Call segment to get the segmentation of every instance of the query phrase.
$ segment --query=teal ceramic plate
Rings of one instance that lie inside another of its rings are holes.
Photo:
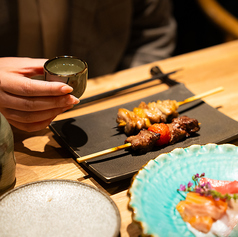
[[[176,191],[180,184],[186,184],[190,181],[192,176],[197,173],[201,174],[201,173],[205,172],[206,177],[223,180],[238,180],[238,147],[230,144],[219,145],[213,144],[201,145],[193,145],[187,148],[175,148],[172,152],[160,155],[155,159],[150,161],[134,176],[132,184],[129,190],[130,198],[129,206],[133,212],[133,220],[140,224],[143,230],[143,234],[156,237],[181,236],[194,236],[188,229],[185,223],[180,216],[176,209],[176,205],[182,198],[180,194]],[[238,231],[237,233],[233,236],[238,236]]]

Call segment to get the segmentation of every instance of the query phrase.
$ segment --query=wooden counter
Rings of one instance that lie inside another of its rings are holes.
[[[185,84],[193,93],[198,94],[217,87],[223,86],[225,90],[217,94],[205,98],[204,101],[216,108],[221,112],[238,121],[238,40],[228,43],[183,55],[145,65],[116,73],[97,78],[93,80],[89,80],[87,90],[82,98],[84,98],[113,89],[146,79],[151,77],[150,72],[151,67],[157,65],[161,68],[164,73],[178,69],[182,70],[170,76],[170,78]],[[132,222],[131,213],[127,208],[128,202],[127,191],[130,181],[123,181],[116,185],[111,185],[105,184],[82,169],[80,165],[75,162],[67,151],[60,147],[53,137],[53,134],[48,127],[40,132],[28,133],[13,129],[15,140],[15,154],[17,163],[16,178],[16,187],[20,185],[34,181],[49,179],[67,179],[76,180],[96,186],[110,195],[120,210],[121,218],[121,237],[131,237],[138,236],[140,232],[139,228]],[[138,99],[167,89],[168,85],[162,84],[157,80],[123,92],[118,93],[114,96],[86,105],[79,106],[75,109],[57,116],[57,120],[85,114],[93,112]]]

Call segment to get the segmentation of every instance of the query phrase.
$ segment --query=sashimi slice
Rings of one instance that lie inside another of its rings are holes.
[[[226,181],[218,180],[207,178],[201,178],[199,182],[200,186],[201,185],[208,182],[210,183],[212,188],[224,195],[224,194],[228,193],[229,194],[233,194],[238,193],[238,181]]]
[[[237,236],[238,231],[233,229],[236,228],[238,221],[238,216],[237,203],[235,203],[235,206],[233,203],[234,208],[233,209],[229,209],[227,210],[225,215],[220,219],[214,222],[211,227],[210,231],[206,233],[199,231],[196,228],[192,227],[187,221],[187,226],[190,231],[197,237],[215,237],[213,236],[222,237]],[[235,231],[234,233],[232,232]]]
[[[209,232],[213,223],[217,220],[221,218],[226,213],[227,207],[227,203],[221,200],[216,201],[212,197],[208,197],[202,196],[199,194],[193,192],[189,192],[186,197],[186,200],[182,201],[181,201],[177,204],[176,208],[185,222],[188,222],[191,226],[204,233],[205,233]]]

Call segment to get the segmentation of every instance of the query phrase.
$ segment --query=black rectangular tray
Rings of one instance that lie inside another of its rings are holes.
[[[90,170],[97,176],[106,183],[110,183],[132,177],[137,171],[151,159],[153,159],[162,153],[169,152],[177,147],[186,147],[195,144],[218,143],[226,143],[238,138],[238,122],[221,113],[201,100],[199,100],[180,106],[178,110],[180,115],[186,115],[192,118],[196,118],[201,124],[201,128],[197,135],[175,144],[140,155],[134,154],[129,150],[123,150],[99,157],[93,159],[82,164]],[[174,100],[181,101],[194,95],[182,84],[178,84],[163,92],[142,99],[94,113],[53,122],[50,126],[60,144],[70,151],[74,158],[87,155],[113,147],[124,144],[127,135],[118,132],[116,120],[118,109],[122,107],[131,110],[139,105],[142,100],[147,103],[152,101],[169,99]]]

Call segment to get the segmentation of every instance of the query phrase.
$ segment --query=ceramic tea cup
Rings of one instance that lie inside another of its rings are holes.
[[[45,62],[44,67],[44,79],[47,81],[54,81],[63,82],[67,84],[72,87],[73,87],[73,91],[71,94],[78,98],[81,97],[84,92],[86,88],[88,76],[88,67],[86,62],[74,56],[58,56]]]

